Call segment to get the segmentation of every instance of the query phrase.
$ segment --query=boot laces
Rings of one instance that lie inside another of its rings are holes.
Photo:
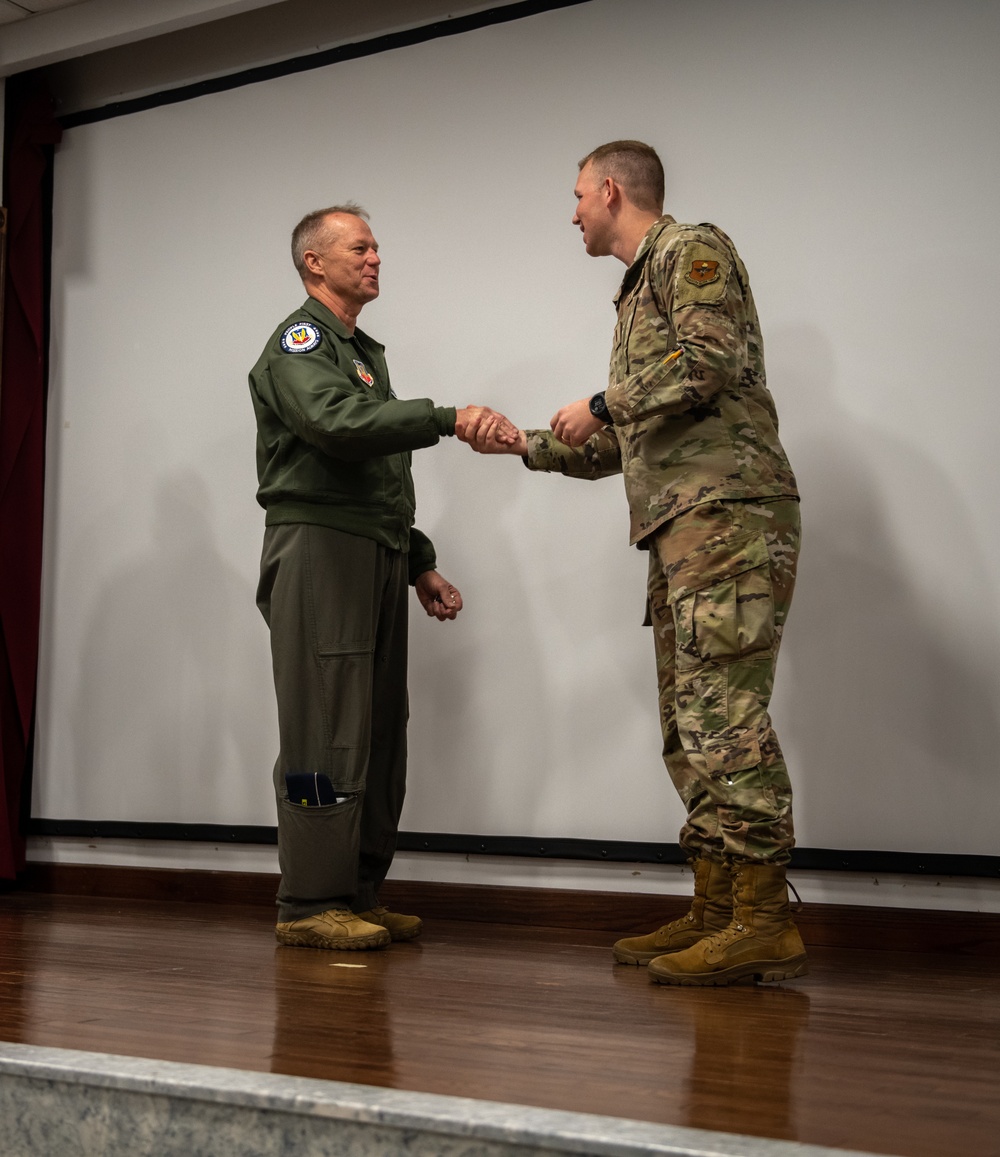
[[[674,931],[682,929],[686,925],[694,923],[695,919],[693,912],[688,912],[685,916],[678,918],[666,925],[663,931],[668,933]]]
[[[711,935],[708,939],[708,943],[714,946],[722,947],[748,932],[748,927],[741,922],[733,922],[725,928]]]
[[[796,911],[800,913],[803,911],[803,902],[793,883],[786,878],[786,884],[788,888],[794,894],[797,905]]]

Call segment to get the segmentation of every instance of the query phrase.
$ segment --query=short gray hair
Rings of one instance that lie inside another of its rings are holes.
[[[352,200],[344,203],[312,211],[302,218],[293,230],[291,241],[291,251],[293,263],[300,277],[304,280],[308,272],[304,263],[304,253],[310,249],[315,249],[326,240],[328,229],[325,218],[333,214],[344,214],[358,217],[367,221],[369,216],[366,210]]]

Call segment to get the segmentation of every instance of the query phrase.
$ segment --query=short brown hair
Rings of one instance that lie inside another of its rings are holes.
[[[579,170],[583,169],[588,163],[592,163],[596,174],[602,179],[609,176],[621,186],[634,205],[641,210],[661,212],[664,198],[664,172],[662,164],[656,152],[651,146],[637,140],[618,140],[600,146],[579,161]]]
[[[292,260],[299,275],[304,280],[307,273],[303,258],[305,251],[316,248],[324,240],[327,231],[326,218],[333,214],[348,214],[368,220],[368,214],[359,204],[350,201],[342,204],[315,210],[307,214],[295,227],[292,234],[291,245]]]

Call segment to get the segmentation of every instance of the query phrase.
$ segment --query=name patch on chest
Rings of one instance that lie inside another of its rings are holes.
[[[365,367],[364,363],[357,359],[353,359],[353,363],[356,368],[358,376],[363,383],[370,387],[374,385],[374,378]]]
[[[321,334],[317,327],[307,322],[300,322],[288,327],[284,332],[280,340],[280,345],[283,351],[289,353],[302,353],[311,351],[319,346],[322,339]]]

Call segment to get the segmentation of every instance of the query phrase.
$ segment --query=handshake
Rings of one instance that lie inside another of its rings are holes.
[[[457,437],[479,453],[502,453],[523,455],[527,453],[527,436],[504,416],[488,407],[469,406],[457,409],[455,431]]]
[[[515,454],[523,456],[528,453],[526,434],[503,415],[487,407],[467,406],[456,411],[455,435],[477,452],[487,454]],[[604,426],[605,422],[591,414],[589,397],[560,408],[549,423],[557,440],[569,447],[582,445],[590,436]]]

